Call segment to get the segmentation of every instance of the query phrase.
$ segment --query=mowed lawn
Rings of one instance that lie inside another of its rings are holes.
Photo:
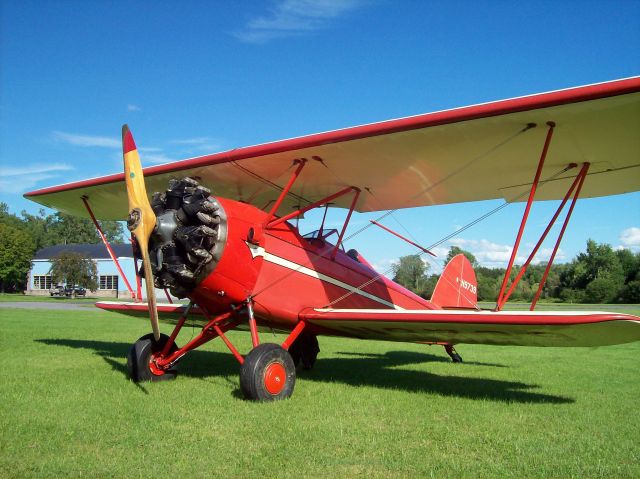
[[[0,308],[0,347],[3,363],[0,385],[0,477],[235,477],[242,478],[447,477],[640,477],[640,343],[594,349],[572,349],[458,346],[465,363],[451,364],[441,347],[320,337],[321,354],[314,370],[300,373],[292,399],[276,403],[255,403],[242,400],[238,388],[238,365],[221,342],[215,341],[183,358],[177,381],[137,385],[126,378],[126,354],[131,343],[149,330],[148,321],[97,311],[52,311]],[[229,334],[243,351],[249,350],[248,333]],[[186,327],[178,341],[183,345],[196,331]],[[279,342],[282,338],[262,333],[261,340]],[[627,310],[639,315],[640,307]]]

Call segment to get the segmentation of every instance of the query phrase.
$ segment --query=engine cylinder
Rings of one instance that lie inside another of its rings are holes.
[[[185,297],[207,276],[214,270],[222,255],[227,239],[227,216],[221,204],[211,195],[211,191],[193,178],[187,177],[179,180],[171,180],[168,189],[163,193],[155,193],[151,203],[157,218],[157,223],[149,241],[149,251],[156,287],[169,289],[171,294],[179,298]]]

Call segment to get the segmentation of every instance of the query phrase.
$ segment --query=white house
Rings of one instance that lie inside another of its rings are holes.
[[[49,291],[52,286],[52,278],[50,273],[51,265],[51,259],[63,252],[70,252],[79,253],[92,259],[97,264],[98,278],[98,290],[94,292],[88,292],[88,295],[95,296],[117,298],[131,298],[131,294],[126,286],[126,282],[110,257],[105,246],[101,244],[70,244],[45,247],[36,252],[29,275],[26,294],[31,295],[49,295]],[[112,249],[133,291],[137,291],[135,264],[131,244],[111,244]]]

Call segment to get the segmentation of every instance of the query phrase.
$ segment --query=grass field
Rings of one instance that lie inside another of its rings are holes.
[[[185,357],[177,381],[137,385],[126,379],[126,354],[131,342],[149,331],[148,322],[103,312],[0,309],[0,348],[3,360],[3,378],[0,384],[0,477],[169,477],[174,476],[259,478],[433,477],[640,477],[640,374],[638,370],[640,343],[595,349],[560,349],[466,346],[457,347],[466,363],[451,364],[440,347],[320,337],[322,352],[314,370],[300,373],[292,399],[268,405],[241,400],[238,388],[238,365],[221,343],[215,341]],[[230,333],[231,338],[246,352],[250,341],[246,333]],[[189,340],[193,331],[189,328],[179,336],[180,345]],[[282,340],[263,333],[263,341]],[[640,315],[640,307],[627,311]]]

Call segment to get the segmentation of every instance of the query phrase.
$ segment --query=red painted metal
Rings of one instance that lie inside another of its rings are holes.
[[[257,325],[253,310],[252,300],[250,297],[247,301],[247,305],[248,321],[249,322],[252,344],[255,349],[259,344],[259,339]]]
[[[281,224],[290,219],[305,213],[305,212],[324,204],[333,200],[348,193],[353,190],[358,190],[354,187],[348,187],[344,189],[327,197],[313,203],[301,209],[299,209],[275,220],[269,222],[266,226],[267,229],[271,229],[280,224]]]
[[[278,395],[283,389],[286,382],[286,370],[282,364],[278,362],[275,362],[267,366],[264,375],[264,385],[266,390],[272,395]]]
[[[243,357],[231,342],[226,336],[220,327],[214,324],[212,327],[228,348],[232,354],[238,361],[241,365],[245,362]]]
[[[418,244],[412,241],[400,234],[396,232],[374,220],[370,220],[371,223],[394,235],[399,238],[412,245],[418,248],[424,252],[429,254],[432,256],[437,257],[434,253]]]
[[[543,288],[563,237],[565,231],[573,211],[589,169],[591,163],[584,163],[582,168],[579,174],[580,180],[566,217],[551,255],[540,282],[539,286],[530,306],[530,311],[534,310]]]
[[[146,178],[154,175],[180,171],[189,168],[197,168],[318,146],[387,134],[507,114],[634,93],[640,91],[640,77],[624,79],[532,95],[403,118],[311,135],[259,145],[241,148],[158,166],[145,168],[143,172]],[[121,173],[27,192],[24,197],[31,197],[99,185],[123,181],[125,176]]]
[[[265,222],[265,228],[275,215],[282,202],[287,195],[291,189],[294,183],[304,167],[306,163],[306,158],[301,160],[295,160],[299,163],[296,169],[292,174],[288,182],[283,189],[280,194],[269,213]]]
[[[511,284],[507,292],[503,298],[501,306],[505,304],[517,286],[517,285],[525,273],[540,247],[566,204],[569,198],[582,178],[585,171],[584,166],[574,180],[558,208],[548,224],[542,235],[518,273],[516,277]],[[572,167],[578,166],[574,164],[576,166],[570,165]]]
[[[283,349],[288,350],[293,343],[302,332],[308,324],[304,321],[300,321],[294,328],[282,344]]]
[[[109,255],[114,263],[120,275],[123,279],[132,299],[136,297],[134,292],[127,278],[122,269],[118,260],[100,226],[94,215],[89,203],[88,199],[86,197],[82,197],[82,200],[96,228],[101,239],[107,250]]]
[[[173,301],[170,295],[168,290],[165,288],[164,287],[164,292],[167,299],[170,304],[173,304]]]
[[[168,367],[178,359],[188,352],[202,345],[218,336],[218,332],[213,326],[217,326],[219,330],[224,332],[224,328],[219,328],[219,324],[229,319],[233,316],[233,312],[227,312],[219,315],[212,319],[211,320],[209,314],[203,311],[205,315],[210,321],[203,328],[200,334],[193,338],[189,343],[175,351],[170,355],[166,357],[160,357],[155,361],[157,366],[162,369]],[[240,322],[237,320],[232,324],[236,325]]]
[[[534,179],[531,187],[529,196],[513,249],[503,280],[498,297],[496,308],[499,312],[503,305],[503,297],[506,287],[515,259],[528,217],[538,184],[544,163],[553,134],[555,123],[551,122],[547,122],[549,127]]]
[[[162,357],[166,356],[169,352],[172,346],[175,342],[175,339],[179,333],[183,326],[188,316],[191,311],[193,304],[194,303],[190,302],[183,314],[181,316],[179,320],[170,336],[170,337],[163,349],[160,356]]]
[[[431,296],[430,302],[434,305],[440,308],[477,308],[477,279],[473,267],[468,259],[462,254],[458,254],[451,259],[445,267],[435,287]]]
[[[349,222],[358,200],[360,193],[361,192],[359,188],[353,187],[353,191],[355,192],[354,197],[350,206],[350,208],[345,220],[334,249],[331,256],[332,261],[334,259],[340,246]]]

